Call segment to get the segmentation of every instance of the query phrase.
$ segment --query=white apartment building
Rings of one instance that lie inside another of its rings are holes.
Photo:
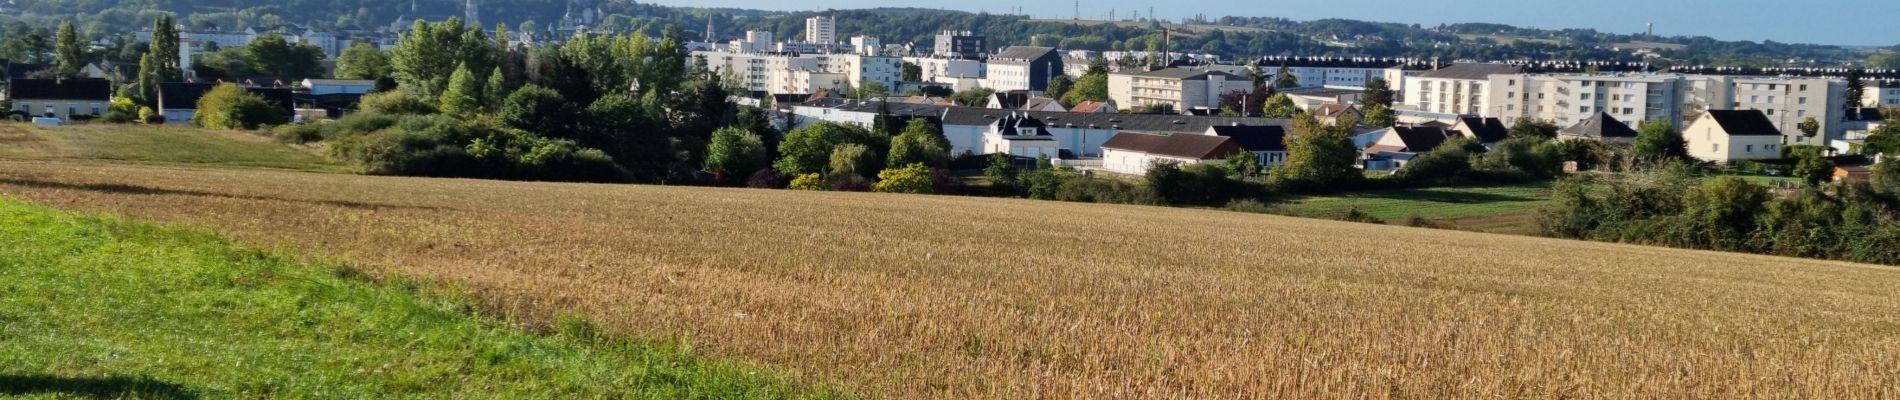
[[[824,43],[826,44],[838,42],[836,34],[836,21],[832,16],[814,16],[806,19],[805,36],[805,42],[814,43]]]
[[[842,91],[850,88],[850,82],[845,74],[820,70],[799,68],[774,72],[775,86],[769,91],[774,94],[791,94],[814,93],[820,90]]]
[[[880,57],[851,54],[794,54],[699,51],[692,55],[706,59],[708,67],[716,73],[731,76],[749,90],[767,92],[773,94],[796,94],[811,93],[810,88],[832,88],[828,77],[812,78],[811,72],[839,74],[844,81],[836,87],[841,88],[857,87],[865,82],[876,82],[888,89],[896,88],[901,78],[902,61],[894,57]]]
[[[1646,120],[1665,120],[1680,128],[1684,119],[1683,100],[1688,80],[1681,75],[1609,74],[1511,74],[1491,76],[1489,87],[1492,103],[1483,115],[1499,118],[1508,126],[1522,117],[1554,122],[1557,126],[1568,126],[1593,117],[1599,112],[1607,113],[1618,120],[1634,125]]]
[[[1522,68],[1501,64],[1457,64],[1452,66],[1416,74],[1405,79],[1403,89],[1404,99],[1400,106],[1414,110],[1445,114],[1483,115],[1494,110],[1489,90],[1491,75],[1522,74]]]
[[[1109,97],[1120,107],[1127,109],[1162,104],[1172,105],[1176,111],[1185,113],[1193,109],[1212,109],[1220,107],[1220,96],[1233,92],[1252,92],[1252,81],[1247,77],[1224,72],[1187,68],[1171,68],[1156,71],[1146,72],[1111,73],[1108,77]]]
[[[1763,112],[1771,123],[1782,133],[1784,145],[1826,145],[1827,138],[1841,138],[1844,134],[1843,116],[1845,111],[1847,86],[1845,80],[1825,78],[1729,77],[1719,77],[1728,89],[1727,103],[1717,103],[1712,109],[1747,110],[1758,110]],[[1817,138],[1807,138],[1797,126],[1809,117],[1814,117],[1821,127]]]
[[[731,41],[727,51],[738,53],[761,53],[774,51],[775,47],[774,34],[769,31],[747,31],[744,39]]]
[[[920,81],[950,84],[957,84],[960,79],[980,79],[985,76],[986,64],[980,60],[956,58],[922,57],[905,57],[903,61],[920,66]]]
[[[1869,107],[1892,108],[1900,108],[1900,85],[1885,85],[1878,87],[1868,86],[1863,93],[1863,107]]]
[[[852,36],[849,41],[853,53],[866,56],[879,56],[882,52],[882,45],[880,40],[876,37],[860,36]]]

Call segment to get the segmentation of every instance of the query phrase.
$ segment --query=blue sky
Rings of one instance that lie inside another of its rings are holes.
[[[1900,14],[1900,0],[1327,0],[1317,1],[1175,0],[1171,1],[1097,0],[1083,1],[1082,16],[1100,20],[1112,7],[1120,18],[1139,8],[1144,15],[1151,5],[1162,18],[1174,20],[1193,14],[1284,17],[1299,20],[1339,18],[1434,25],[1439,23],[1484,22],[1543,28],[1588,28],[1621,33],[1640,33],[1648,22],[1657,23],[1657,34],[1708,36],[1726,40],[1773,40],[1777,42],[1891,46],[1900,43],[1900,25],[1891,21]],[[1040,18],[1073,16],[1073,0],[1008,1],[1004,0],[807,0],[786,2],[750,0],[648,0],[652,3],[671,5],[729,7],[805,11],[889,6],[939,8],[1000,13],[1021,7],[1025,13]]]

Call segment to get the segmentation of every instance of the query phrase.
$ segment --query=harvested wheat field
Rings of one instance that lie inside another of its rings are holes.
[[[308,253],[342,256],[390,273],[456,282],[498,309],[535,321],[580,311],[617,334],[689,342],[699,354],[761,365],[877,398],[1895,398],[1900,389],[1900,269],[1851,264],[1346,223],[1211,211],[972,198],[615,185],[521,183],[60,162],[0,162],[0,194],[70,209],[213,227],[256,245],[292,245]]]

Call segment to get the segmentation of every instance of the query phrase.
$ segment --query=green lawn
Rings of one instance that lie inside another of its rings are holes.
[[[349,166],[322,156],[318,150],[278,143],[262,133],[208,130],[182,126],[95,123],[63,127],[40,127],[24,124],[0,123],[0,158],[28,159],[71,158],[159,164],[179,164],[203,166],[252,167],[323,171],[347,171]]]
[[[560,324],[553,334],[535,334],[495,320],[471,315],[471,303],[399,282],[373,283],[342,267],[323,268],[240,247],[217,235],[107,217],[72,214],[0,198],[0,397],[61,398],[711,398],[837,398],[845,395],[796,383],[780,375],[733,363],[702,360],[680,347],[601,337],[578,318]]]
[[[1278,211],[1298,216],[1318,218],[1340,218],[1355,208],[1368,215],[1391,223],[1402,223],[1415,216],[1441,223],[1448,223],[1460,228],[1494,232],[1527,233],[1532,214],[1550,197],[1550,182],[1520,185],[1471,187],[1447,187],[1391,190],[1334,195],[1297,197],[1280,203],[1276,207]]]

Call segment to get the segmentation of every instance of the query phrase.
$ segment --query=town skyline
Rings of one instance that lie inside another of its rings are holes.
[[[1779,43],[1832,45],[1854,47],[1892,47],[1900,42],[1890,38],[1900,37],[1900,26],[1837,23],[1831,10],[1852,9],[1863,15],[1900,15],[1900,3],[1863,0],[1830,0],[1832,7],[1806,7],[1786,11],[1777,0],[1695,0],[1672,2],[1648,2],[1637,0],[1608,0],[1590,3],[1579,3],[1538,0],[1528,3],[1510,0],[1468,0],[1449,8],[1441,4],[1397,2],[1389,0],[1342,0],[1318,4],[1289,4],[1287,9],[1234,11],[1220,2],[1197,0],[1170,3],[1174,7],[1154,7],[1151,3],[1128,0],[1101,0],[1080,6],[1079,19],[1104,20],[1112,8],[1117,19],[1127,19],[1137,11],[1145,16],[1150,8],[1164,20],[1175,21],[1201,14],[1212,20],[1222,17],[1278,17],[1296,20],[1345,19],[1435,26],[1440,24],[1491,23],[1538,29],[1587,29],[1624,34],[1644,32],[1654,22],[1655,34],[1665,36],[1705,36],[1722,40],[1774,41]],[[1035,18],[1067,19],[1077,17],[1076,2],[1028,3],[991,0],[964,1],[951,8],[941,3],[910,0],[822,0],[798,3],[802,8],[783,7],[781,3],[763,4],[745,0],[667,0],[652,3],[673,6],[733,8],[799,12],[820,11],[828,9],[923,8],[998,14],[1020,13]],[[1649,17],[1632,16],[1637,8],[1648,8]],[[1536,7],[1537,13],[1512,13]]]

